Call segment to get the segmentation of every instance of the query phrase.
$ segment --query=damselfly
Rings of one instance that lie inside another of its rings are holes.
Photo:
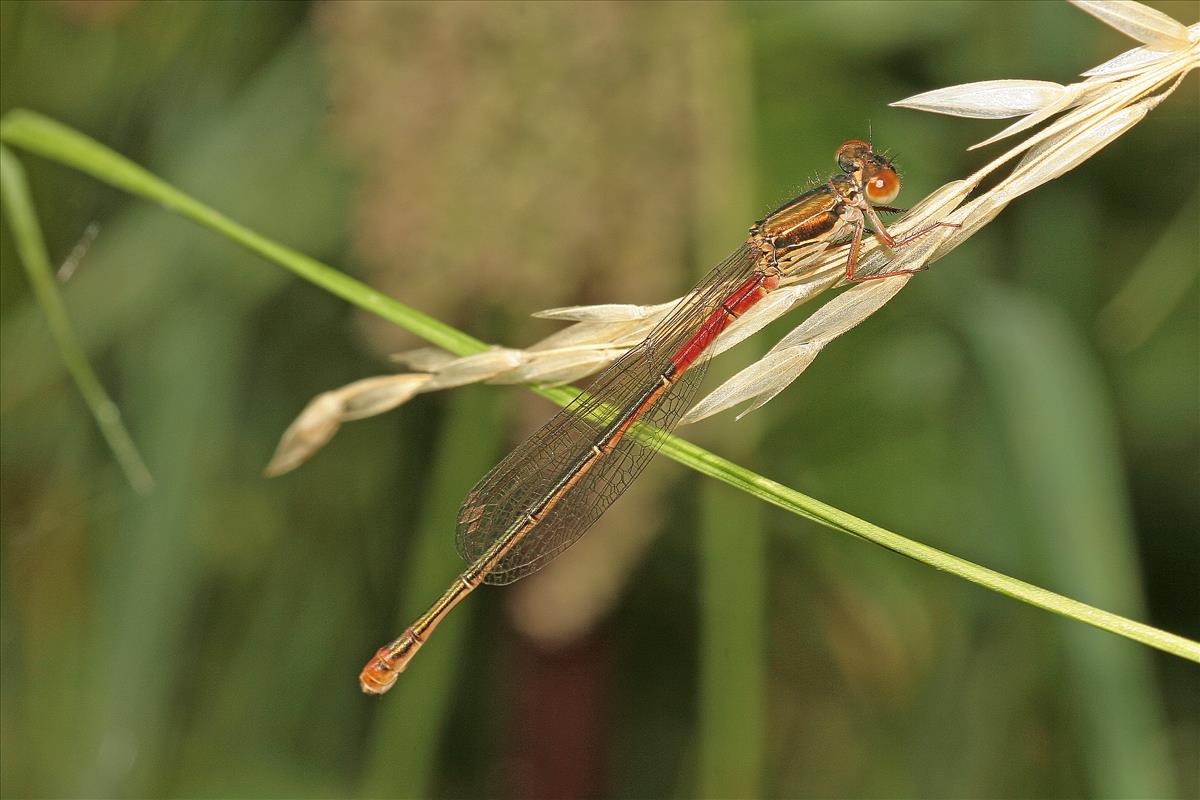
[[[946,223],[935,223],[898,239],[889,234],[876,211],[899,211],[888,206],[900,191],[900,180],[892,164],[863,141],[851,140],[840,147],[835,158],[842,173],[789,202],[753,226],[745,243],[704,278],[646,338],[599,374],[585,391],[487,474],[466,497],[457,520],[457,549],[469,565],[438,601],[397,639],[379,650],[359,675],[364,692],[385,693],[435,628],[459,602],[482,583],[508,584],[537,570],[576,541],[640,473],[689,404],[706,368],[705,350],[734,321],[774,289],[783,278],[802,274],[815,255],[849,238],[845,277],[851,283],[902,274],[905,270],[859,275],[855,272],[866,227],[888,249],[898,248]]]

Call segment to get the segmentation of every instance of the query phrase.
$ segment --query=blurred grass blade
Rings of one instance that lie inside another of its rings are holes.
[[[18,255],[28,277],[31,287],[64,362],[94,418],[100,431],[132,488],[140,494],[150,493],[154,486],[153,478],[122,421],[118,407],[110,398],[90,365],[73,329],[55,280],[23,170],[15,155],[6,147],[0,146],[0,194]]]
[[[150,173],[80,133],[32,112],[17,110],[8,112],[0,123],[0,139],[64,163],[171,208],[348,301],[461,356],[486,349],[486,344],[380,293],[345,274],[256,233],[161,181]],[[784,509],[871,542],[1010,597],[1200,663],[1200,643],[1127,619],[997,572],[888,531],[757,474],[676,437],[666,435],[661,453],[699,472],[718,479]],[[578,390],[562,387],[534,391],[564,406],[578,395]]]
[[[1007,421],[1010,459],[1022,490],[1014,496],[1027,499],[1027,509],[1014,509],[1017,517],[1027,519],[1028,541],[1044,574],[1036,576],[1076,594],[1137,615],[1144,612],[1137,553],[1125,498],[1128,492],[1116,467],[1121,461],[1116,429],[1100,370],[1058,307],[997,288],[961,318],[1002,421]],[[1062,633],[1074,679],[1068,682],[1067,696],[1080,719],[1094,795],[1120,797],[1168,797],[1174,794],[1170,779],[1170,756],[1158,732],[1165,729],[1150,655],[1074,625]]]
[[[87,695],[99,701],[92,713],[83,717],[95,728],[86,732],[91,743],[72,765],[78,784],[76,797],[153,796],[154,766],[163,762],[176,745],[161,735],[176,708],[176,682],[196,666],[179,653],[191,655],[194,644],[181,621],[188,617],[204,576],[202,550],[189,525],[202,514],[205,498],[194,489],[225,473],[236,446],[232,441],[238,359],[223,357],[247,345],[243,330],[235,323],[210,315],[203,299],[176,307],[155,333],[155,347],[125,349],[120,353],[122,372],[128,378],[130,406],[144,422],[146,451],[161,465],[162,487],[147,498],[122,509],[121,518],[99,550],[92,572],[95,602],[88,633],[78,650],[88,654]],[[140,755],[138,759],[112,759],[109,748]]]
[[[699,665],[700,670],[699,797],[762,797],[763,768],[766,760],[767,660],[767,540],[763,507],[716,485],[707,483],[700,488],[699,514],[701,638]]]
[[[1194,259],[1170,257],[1175,252],[1196,253],[1196,221],[1200,214],[1200,193],[1194,193],[1182,207],[1158,242],[1151,246],[1139,263],[1129,274],[1121,288],[1100,311],[1097,318],[1097,330],[1111,348],[1120,352],[1132,352],[1148,340],[1186,296],[1188,288],[1197,278],[1197,265]]]
[[[699,653],[697,774],[679,785],[680,796],[719,797],[763,797],[767,755],[768,668],[767,605],[769,572],[765,507],[745,496],[707,480],[698,487],[699,617]],[[705,13],[706,31],[721,31],[723,35],[698,34],[691,50],[692,98],[698,135],[698,188],[693,215],[694,247],[698,261],[721,258],[727,248],[727,237],[742,228],[744,208],[753,207],[752,118],[753,77],[750,42],[733,32],[739,29],[732,7],[715,4],[697,7],[695,14]],[[750,423],[719,431],[721,447],[738,454],[754,451],[761,436],[761,425]],[[784,289],[767,297],[781,296],[785,309],[796,301]]]
[[[477,603],[469,603],[446,622],[422,653],[421,657],[393,688],[388,702],[379,709],[380,717],[369,740],[373,742],[360,792],[365,797],[433,797],[432,779],[436,772],[437,745],[446,726],[471,619]],[[500,409],[489,390],[473,388],[454,394],[435,451],[430,458],[433,470],[421,513],[421,522],[409,546],[410,555],[399,569],[401,589],[395,628],[383,638],[399,632],[410,623],[462,568],[455,550],[446,546],[449,522],[474,477],[484,473],[494,462],[504,431]]]

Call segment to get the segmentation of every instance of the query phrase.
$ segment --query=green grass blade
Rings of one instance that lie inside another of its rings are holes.
[[[134,490],[142,494],[150,493],[154,486],[154,480],[123,422],[118,408],[108,395],[98,377],[91,367],[74,331],[55,280],[22,166],[8,148],[0,146],[0,193],[17,252],[62,358],[123,473]]]
[[[344,273],[254,232],[170,185],[145,169],[83,134],[37,113],[19,109],[8,112],[0,123],[0,140],[78,169],[104,182],[156,203],[218,233],[336,295],[402,326],[434,344],[457,353],[476,352],[487,348],[485,344],[434,319],[370,289]]]
[[[179,191],[95,141],[56,122],[27,111],[11,111],[0,122],[0,139],[76,168],[173,209],[349,301],[455,353],[477,352],[487,345],[405,305],[328,266],[256,234]],[[677,437],[667,437],[661,452],[698,472],[718,479],[781,508],[878,545],[1007,596],[1199,663],[1200,643],[1155,628],[1088,605],[981,566],[896,534],[757,474]],[[575,397],[578,391],[561,387],[537,392],[562,406]]]
[[[665,443],[662,453],[701,473],[725,482],[767,502],[835,529],[868,541],[955,576],[1034,606],[1093,626],[1200,664],[1200,643],[1102,610],[957,557],[889,531],[755,473],[677,437],[671,437]]]
[[[160,176],[243,223],[307,253],[334,253],[345,241],[347,225],[345,210],[350,181],[344,167],[322,145],[328,107],[317,44],[304,31],[294,36],[234,93],[180,133],[151,148]],[[157,206],[140,202],[119,202],[104,216],[102,230],[87,251],[83,265],[61,292],[88,357],[120,347],[125,337],[144,334],[163,309],[188,302],[199,285],[222,294],[226,314],[250,314],[276,295],[293,275],[282,269],[263,270],[257,256],[200,226],[187,224],[175,215],[160,214]],[[63,378],[64,369],[44,334],[41,311],[31,302],[9,309],[0,326],[0,414],[38,397]],[[270,130],[269,146],[260,146],[262,130]],[[75,208],[73,199],[55,198]],[[159,122],[176,117],[165,112]]]

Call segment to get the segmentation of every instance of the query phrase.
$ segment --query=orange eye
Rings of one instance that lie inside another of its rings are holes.
[[[867,181],[865,189],[868,200],[874,204],[890,204],[898,196],[900,189],[900,179],[894,170],[887,168],[879,171]]]

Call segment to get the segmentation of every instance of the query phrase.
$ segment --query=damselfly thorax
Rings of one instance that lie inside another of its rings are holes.
[[[900,188],[900,179],[893,165],[884,157],[873,152],[871,145],[860,140],[851,140],[842,145],[837,154],[837,161],[843,172],[793,199],[751,227],[748,246],[761,255],[766,264],[780,268],[783,273],[790,272],[798,250],[806,255],[821,252],[833,243],[849,237],[852,244],[847,255],[846,280],[854,282],[895,275],[899,272],[884,272],[861,277],[855,273],[863,233],[869,221],[880,243],[890,248],[898,247],[938,227],[940,223],[926,227],[901,240],[891,237],[877,215],[877,210],[892,212],[901,211],[887,205],[897,198]]]

